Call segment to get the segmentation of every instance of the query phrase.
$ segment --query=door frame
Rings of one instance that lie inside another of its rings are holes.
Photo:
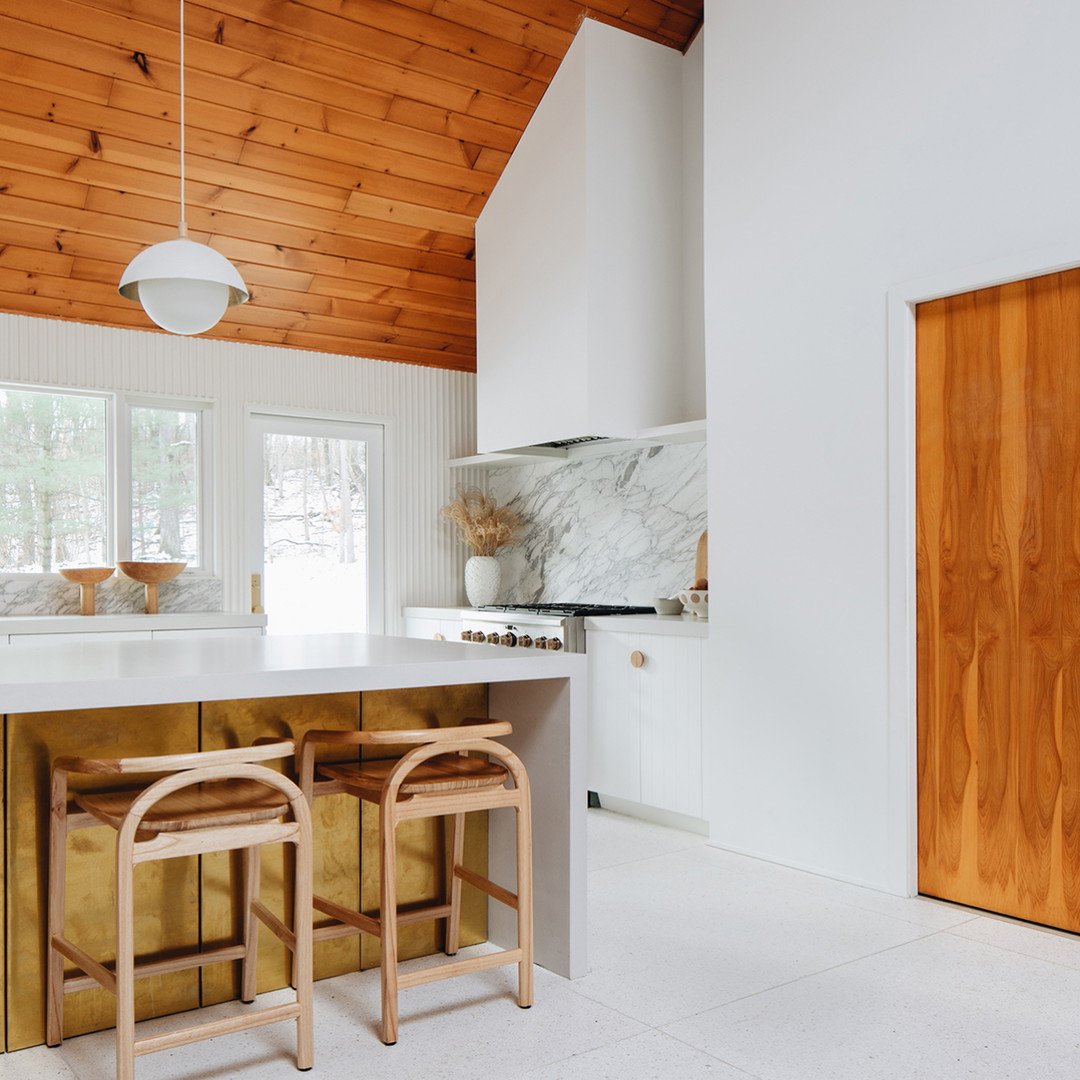
[[[1035,249],[983,263],[950,269],[895,285],[887,291],[887,553],[888,791],[888,877],[890,891],[911,897],[918,894],[917,741],[917,648],[915,427],[916,305],[927,301],[1080,267],[1080,244]]]
[[[262,464],[264,427],[258,421],[280,422],[283,431],[294,426],[296,434],[311,434],[312,426],[319,426],[321,437],[361,439],[364,430],[378,432],[376,453],[368,456],[368,493],[375,489],[377,496],[368,506],[366,555],[368,599],[368,633],[381,634],[386,630],[386,599],[392,584],[386,555],[392,549],[387,534],[387,446],[389,434],[386,418],[371,418],[267,406],[249,405],[245,410],[243,565],[247,582],[254,572],[255,552],[263,550]],[[257,572],[264,574],[263,562]]]

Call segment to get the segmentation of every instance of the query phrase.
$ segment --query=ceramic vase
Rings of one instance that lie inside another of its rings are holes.
[[[495,556],[472,556],[465,563],[465,584],[468,601],[474,608],[494,604],[499,590],[501,572],[500,563]]]

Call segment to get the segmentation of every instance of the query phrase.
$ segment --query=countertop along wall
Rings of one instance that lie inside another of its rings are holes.
[[[887,319],[887,294],[912,279],[953,274],[957,291],[987,283],[977,266],[1032,253],[1029,265],[1080,264],[1080,215],[1075,211],[1080,142],[1066,135],[1080,97],[1080,5],[1059,0],[818,0],[709,0],[705,66],[706,278],[711,566],[705,773],[711,780],[705,812],[716,844],[900,893],[913,886],[915,737],[912,684],[914,568],[908,445],[910,356],[887,345],[898,326]],[[891,439],[903,450],[890,473]]]
[[[499,601],[506,603],[591,601],[596,603],[650,605],[657,596],[670,596],[693,583],[697,539],[706,527],[706,456],[704,443],[687,443],[608,452],[561,462],[487,469],[486,490],[502,504],[520,511],[528,526],[522,545],[501,550],[502,580]]]
[[[465,553],[439,521],[438,511],[453,491],[455,480],[447,462],[471,449],[474,423],[474,375],[463,373],[267,346],[240,344],[0,314],[0,382],[163,395],[181,400],[212,400],[215,529],[214,573],[197,588],[208,588],[205,610],[247,611],[250,604],[243,528],[246,409],[257,405],[269,411],[376,421],[386,425],[386,630],[398,630],[401,607],[412,603],[457,604]],[[7,603],[5,613],[48,610],[49,598],[26,606],[27,576],[0,576],[0,600],[18,595],[21,608]],[[41,582],[44,591],[64,585],[77,598],[78,590],[56,577]]]

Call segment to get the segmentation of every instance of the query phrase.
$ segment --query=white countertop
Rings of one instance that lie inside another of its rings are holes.
[[[585,658],[581,655],[492,648],[486,645],[355,634],[227,637],[210,639],[153,641],[113,641],[82,637],[42,650],[0,650],[0,714],[284,695],[520,681],[585,675]]]
[[[590,616],[585,619],[585,631],[610,631],[627,633],[672,635],[688,637],[708,637],[708,621],[684,613],[674,616],[648,614],[609,616]]]
[[[104,614],[88,616],[74,615],[26,615],[0,616],[0,634],[102,633],[137,630],[148,630],[253,627],[265,627],[267,616],[263,614],[213,612],[195,612],[191,613],[161,614],[130,613],[126,614]]]

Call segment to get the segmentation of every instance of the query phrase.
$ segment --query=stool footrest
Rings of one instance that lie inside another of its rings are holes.
[[[135,964],[133,975],[135,980],[244,958],[246,948],[242,945],[234,945],[212,950],[154,961],[143,961]],[[65,994],[100,986],[116,995],[115,973],[63,938],[54,938],[54,948],[88,974],[82,975],[65,975],[63,989]]]
[[[315,941],[320,941],[364,933],[379,937],[381,933],[381,923],[379,918],[366,915],[349,909],[316,895],[313,899],[313,905],[315,909],[338,920],[339,924],[314,928]],[[398,911],[397,924],[401,926],[449,918],[452,910],[451,904],[440,904],[407,911]]]
[[[403,989],[457,976],[463,974],[521,962],[523,953],[519,947],[494,953],[447,962],[432,966],[398,974],[398,986]]]
[[[297,1018],[300,1014],[300,1004],[293,1002],[261,1009],[221,1020],[204,1023],[176,1031],[138,1039],[134,1043],[134,1056],[139,1056],[184,1045],[214,1037]]]
[[[462,866],[454,866],[454,876],[478,889],[494,899],[516,910],[518,906],[518,900],[517,895],[486,878]]]

